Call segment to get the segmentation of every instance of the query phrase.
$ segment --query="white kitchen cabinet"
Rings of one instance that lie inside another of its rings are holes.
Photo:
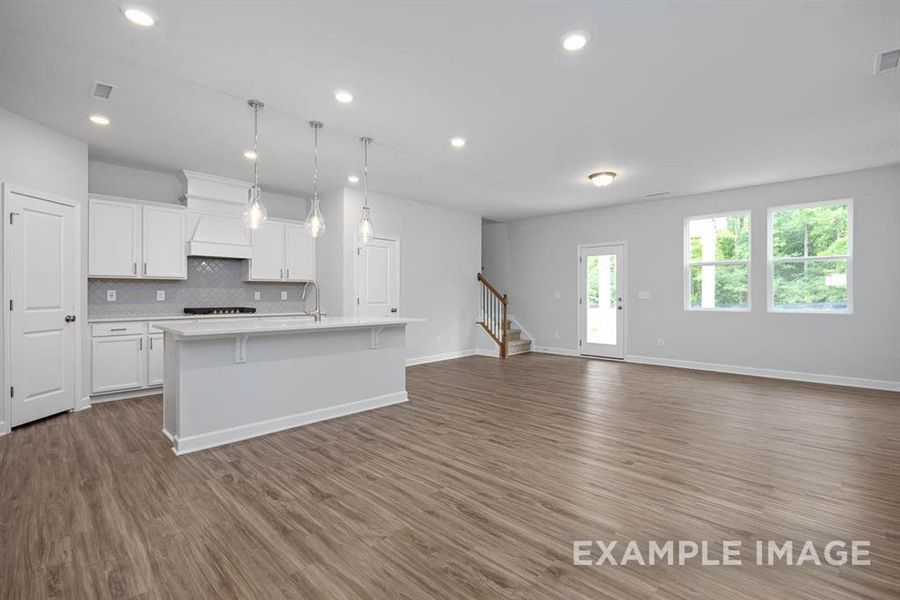
[[[148,373],[147,385],[150,386],[162,385],[164,380],[163,374],[164,368],[164,334],[161,333],[157,334],[152,334],[148,335],[147,353],[148,363],[147,373]]]
[[[143,205],[142,210],[142,255],[143,261],[142,276],[149,278],[170,278],[183,279],[187,277],[186,262],[186,251],[184,237],[184,229],[185,217],[183,209],[170,207]]]
[[[262,228],[252,231],[251,236],[252,257],[245,268],[245,281],[309,281],[315,279],[315,239],[310,237],[302,223],[275,221],[269,220]]]
[[[251,231],[251,248],[252,256],[248,263],[246,280],[254,281],[280,281],[284,279],[284,232],[285,228],[284,223],[269,220],[262,228]]]
[[[90,203],[89,258],[89,277],[168,279],[187,279],[186,248],[184,238],[184,210],[177,207],[151,205],[106,197],[91,197]]]
[[[310,281],[315,279],[315,239],[308,235],[304,224],[286,223],[284,236],[285,242],[285,279],[289,281]]]
[[[141,216],[140,205],[128,203],[91,198],[89,206],[90,215],[89,230],[89,276],[132,278],[139,277],[138,267],[141,262],[141,232],[140,228]]]
[[[129,335],[98,337],[92,338],[92,393],[101,393],[137,389],[145,387],[146,374],[146,359],[144,353],[144,344],[145,334]]]

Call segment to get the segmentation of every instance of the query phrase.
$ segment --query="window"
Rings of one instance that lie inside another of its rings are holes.
[[[843,200],[773,208],[769,210],[768,274],[769,278],[769,310],[776,312],[850,313],[852,309],[851,277],[852,265],[852,200]]]
[[[717,310],[746,311],[750,309],[750,215],[749,210],[735,213],[687,218],[685,226],[685,310]]]

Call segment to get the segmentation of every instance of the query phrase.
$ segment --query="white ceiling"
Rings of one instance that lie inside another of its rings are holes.
[[[474,211],[499,220],[643,200],[645,194],[666,190],[677,196],[900,162],[900,72],[873,76],[875,53],[900,47],[900,2],[547,3],[395,2],[142,2],[159,20],[153,29],[136,28],[121,16],[119,3],[65,1],[0,3],[0,106],[89,142],[92,158],[170,171],[186,168],[247,180],[251,168],[242,154],[250,142],[251,115],[243,100],[255,96],[268,104],[261,118],[261,183],[266,190],[307,194],[312,187],[310,118],[326,122],[320,138],[320,161],[325,189],[344,184],[347,174],[360,171],[362,134],[376,139],[369,156],[373,191]],[[591,41],[583,51],[569,54],[559,46],[562,34],[575,28],[590,31]],[[584,177],[596,170],[616,170],[620,175],[608,189],[593,188]],[[118,86],[108,104],[89,97],[94,79]],[[113,125],[100,129],[85,120],[91,111],[109,114]],[[331,94],[342,87],[357,95],[353,105],[337,105]],[[456,134],[469,138],[463,151],[451,149],[447,140]]]

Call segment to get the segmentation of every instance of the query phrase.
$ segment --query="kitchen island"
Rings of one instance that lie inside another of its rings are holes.
[[[167,322],[156,326],[165,333],[164,382],[164,433],[173,443],[173,452],[182,454],[230,443],[298,426],[407,401],[405,384],[406,326],[422,319],[387,318],[377,319],[331,318],[315,321],[309,317],[259,317],[240,319],[214,319],[192,322]]]

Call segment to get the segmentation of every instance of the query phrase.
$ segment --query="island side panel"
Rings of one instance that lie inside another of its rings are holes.
[[[178,351],[180,346],[176,341],[172,333],[164,332],[164,370],[163,393],[163,433],[172,441],[178,434],[177,413],[179,372],[178,361]]]
[[[405,324],[382,328],[377,338],[377,348],[372,348],[372,330],[366,327],[325,331],[308,331],[278,334],[251,334],[242,353],[239,347],[240,335],[207,339],[179,340],[178,354],[177,429],[176,452],[183,453],[394,403],[405,401]]]

